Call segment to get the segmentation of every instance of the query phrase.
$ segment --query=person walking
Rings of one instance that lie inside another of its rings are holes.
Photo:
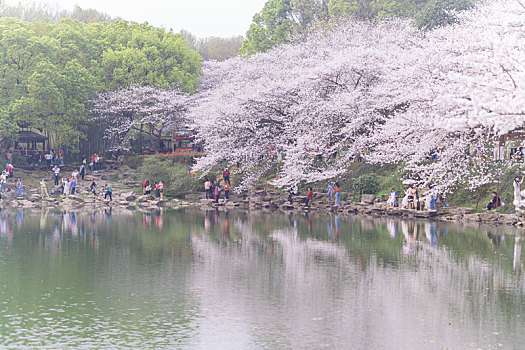
[[[338,182],[336,182],[333,190],[335,194],[335,206],[340,206],[341,188]]]
[[[334,185],[332,182],[328,182],[328,190],[327,195],[330,201],[333,201],[334,191],[333,193]]]
[[[312,187],[309,187],[307,195],[305,201],[305,206],[308,207],[309,207],[310,202],[313,198],[313,191]]]
[[[23,185],[20,178],[18,178],[17,181],[16,188],[17,192],[17,196],[22,196],[23,186]]]
[[[52,170],[54,174],[54,180],[55,186],[57,186],[59,185],[60,173],[60,169],[59,167],[55,165]]]
[[[112,188],[108,185],[106,183],[105,188],[105,192],[106,190],[105,194],[104,199],[107,199],[109,196],[110,201],[112,201]]]
[[[40,183],[41,193],[42,200],[43,199],[45,199],[49,198],[49,197],[46,184],[46,180],[44,179],[42,179]]]
[[[223,172],[223,178],[225,182],[226,183],[230,184],[230,173],[228,169],[229,168],[225,168]]]
[[[212,185],[210,180],[209,179],[205,182],[204,187],[205,187],[206,199],[210,199],[212,195],[211,190]]]
[[[225,200],[228,201],[229,199],[229,197],[231,186],[227,181],[224,186],[225,196]]]

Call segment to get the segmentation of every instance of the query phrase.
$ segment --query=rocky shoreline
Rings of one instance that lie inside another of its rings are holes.
[[[341,201],[341,205],[337,207],[327,201],[325,194],[318,191],[314,193],[314,198],[307,209],[304,204],[304,196],[294,196],[291,204],[287,195],[273,189],[269,189],[262,186],[256,186],[246,196],[234,196],[228,201],[221,199],[218,204],[211,199],[199,198],[200,207],[205,210],[212,208],[259,210],[271,212],[275,211],[284,212],[299,212],[304,213],[348,215],[386,216],[410,219],[424,219],[464,223],[477,223],[525,227],[525,211],[520,211],[514,214],[503,214],[495,212],[477,213],[471,208],[440,208],[436,211],[421,211],[399,208],[390,208],[384,198],[378,202],[374,195],[363,195],[361,202],[347,201]],[[197,195],[196,199],[203,196]]]
[[[232,195],[228,202],[221,198],[217,204],[213,199],[206,199],[204,193],[190,193],[174,199],[159,199],[152,195],[142,195],[136,192],[141,190],[141,183],[136,180],[136,174],[132,172],[122,172],[117,165],[113,164],[104,172],[87,175],[85,181],[79,183],[77,194],[66,196],[60,194],[52,184],[51,171],[44,171],[40,173],[20,171],[16,176],[33,178],[33,184],[28,186],[23,196],[15,196],[15,190],[3,195],[0,205],[1,209],[41,209],[45,208],[69,211],[76,211],[109,207],[130,210],[151,211],[163,208],[178,209],[197,207],[206,210],[217,208],[226,210],[239,209],[255,211],[308,213],[323,214],[382,216],[396,217],[408,219],[423,219],[465,223],[477,223],[525,227],[525,210],[512,214],[503,214],[495,212],[477,213],[471,208],[440,208],[436,211],[421,211],[398,208],[390,208],[386,202],[386,196],[378,200],[374,195],[363,195],[360,203],[352,200],[342,201],[340,206],[336,207],[326,199],[326,194],[317,189],[314,193],[314,198],[307,209],[304,204],[305,196],[293,196],[291,204],[288,194],[261,185],[253,187],[249,192],[243,195]],[[95,198],[90,192],[88,187],[94,180],[100,187],[108,183],[113,189],[113,201],[105,200],[101,192]],[[51,196],[49,199],[42,200],[37,179],[48,178],[48,190]],[[63,167],[70,171],[75,167]]]

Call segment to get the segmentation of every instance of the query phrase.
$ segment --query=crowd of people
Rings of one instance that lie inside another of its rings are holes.
[[[224,189],[224,198],[227,202],[230,198],[231,185],[230,178],[230,172],[226,167],[222,174],[222,181],[218,179],[212,182],[210,179],[206,179],[204,186],[205,189],[206,199],[213,199],[217,204],[221,197],[221,193]]]
[[[157,198],[162,199],[164,198],[164,184],[162,180],[158,181],[154,181],[153,185],[151,185],[149,180],[145,180],[142,185],[143,189],[143,194],[145,195],[149,195],[153,192]]]

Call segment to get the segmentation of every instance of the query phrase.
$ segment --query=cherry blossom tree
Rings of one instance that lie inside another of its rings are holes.
[[[94,121],[106,124],[106,137],[113,141],[112,150],[126,150],[130,148],[130,141],[132,137],[145,135],[157,152],[159,148],[160,137],[173,126],[186,124],[185,113],[190,103],[190,96],[177,90],[164,89],[147,86],[131,85],[133,86],[115,91],[102,93],[93,102]]]
[[[272,182],[279,186],[293,186],[301,182],[311,182],[338,177],[356,157],[372,163],[402,163],[408,175],[435,185],[442,191],[450,191],[460,185],[473,189],[494,180],[493,163],[489,156],[492,138],[522,128],[525,120],[525,9],[518,1],[502,1],[461,14],[459,23],[422,34],[415,30],[408,22],[396,20],[372,24],[352,21],[318,33],[305,43],[281,46],[267,53],[256,55],[248,59],[238,58],[208,65],[197,105],[191,112],[199,136],[207,145],[208,155],[198,161],[196,168],[207,171],[217,166],[239,164],[247,183],[260,179],[269,170],[277,167],[280,175]]]

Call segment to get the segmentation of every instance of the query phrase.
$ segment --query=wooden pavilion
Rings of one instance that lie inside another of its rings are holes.
[[[33,131],[18,131],[18,140],[14,144],[16,152],[26,155],[35,151],[46,151],[46,143],[49,147],[49,138],[41,134],[37,133]]]

